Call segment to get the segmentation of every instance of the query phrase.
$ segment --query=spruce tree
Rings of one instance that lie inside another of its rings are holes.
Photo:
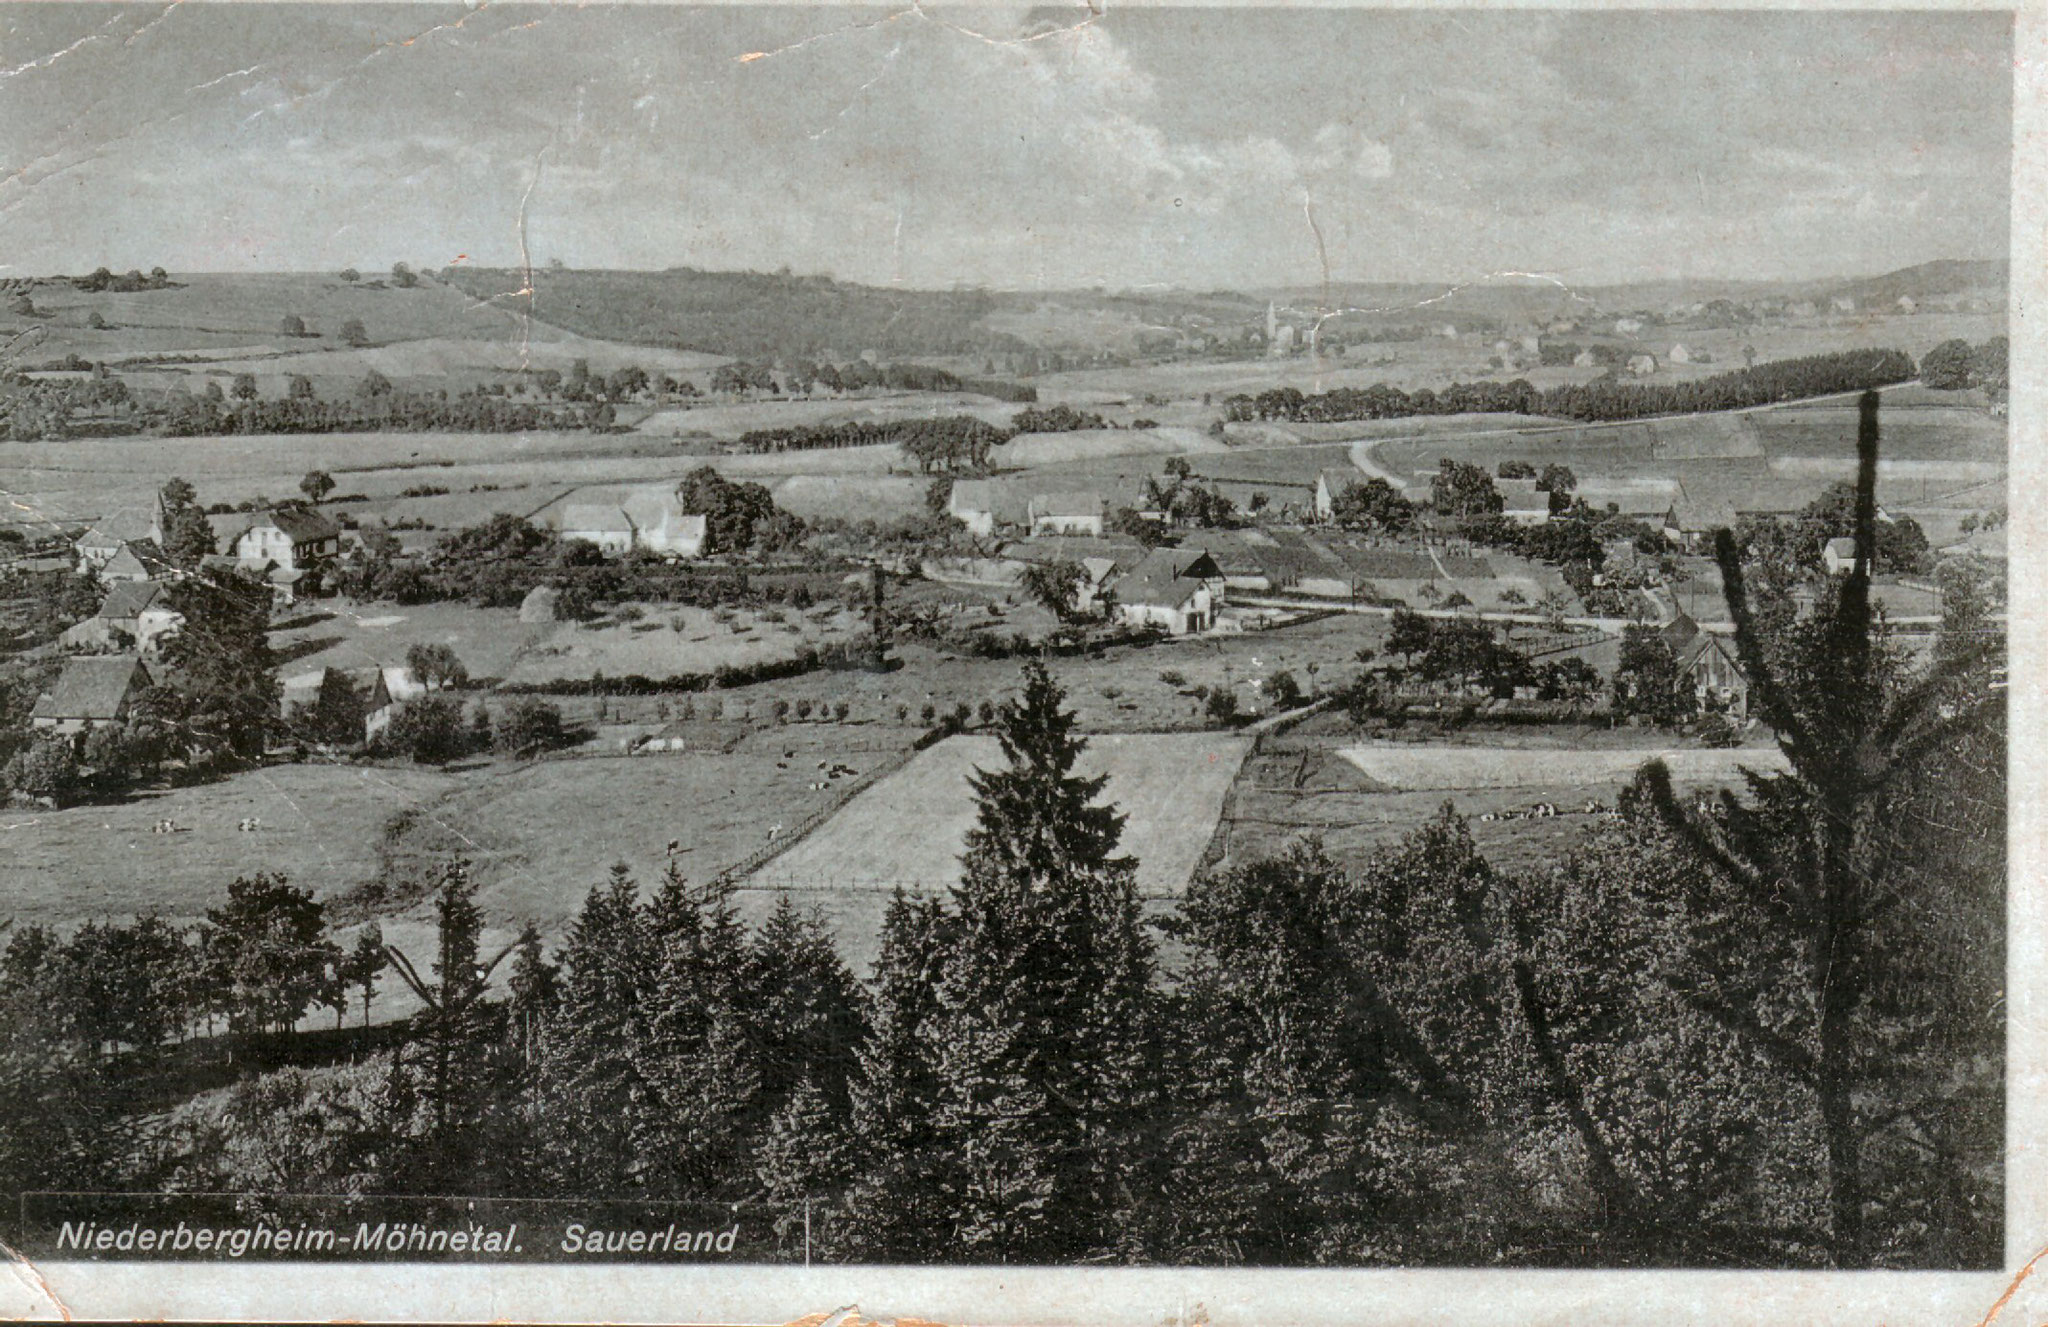
[[[643,1068],[644,1012],[641,1006],[651,980],[648,946],[636,883],[624,865],[614,867],[606,883],[591,889],[561,951],[559,1012],[543,1026],[532,1103],[537,1127],[547,1141],[553,1188],[569,1197],[628,1193],[636,1180],[634,1140],[640,1116],[652,1110],[653,1094]]]
[[[942,1015],[938,992],[951,937],[951,920],[939,898],[912,899],[899,888],[884,915],[869,993],[868,1032],[858,1051],[858,1072],[849,1087],[854,1135],[862,1151],[862,1169],[835,1225],[838,1249],[856,1261],[906,1263],[935,1261],[948,1252],[951,1196],[958,1188],[951,1155],[939,1145],[936,1117],[942,1084],[938,1070]]]
[[[753,1149],[766,1122],[758,1112],[761,1068],[753,1006],[747,980],[749,954],[745,932],[732,905],[730,885],[691,886],[672,864],[644,912],[650,968],[638,1060],[650,1093],[646,1109],[635,1114],[633,1146],[644,1183],[653,1195],[706,1199],[738,1195],[752,1188]]]
[[[1112,1248],[1130,1198],[1128,1174],[1141,1122],[1154,1094],[1150,941],[1141,928],[1133,859],[1115,854],[1125,818],[1096,802],[1108,780],[1072,772],[1085,743],[1050,674],[1036,661],[1026,667],[1022,694],[1001,706],[996,733],[1009,767],[972,775],[978,806],[954,896],[957,932],[941,981],[940,1134],[962,1170],[953,1231],[961,1253],[979,1259],[1067,1261]]]

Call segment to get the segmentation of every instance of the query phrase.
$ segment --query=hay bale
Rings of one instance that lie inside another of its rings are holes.
[[[560,592],[557,588],[548,586],[537,586],[524,597],[519,610],[519,620],[523,623],[546,623],[559,621],[558,607]]]

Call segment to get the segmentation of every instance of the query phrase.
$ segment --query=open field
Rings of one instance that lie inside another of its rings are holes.
[[[1004,759],[993,736],[958,736],[937,744],[855,799],[819,829],[764,865],[750,881],[754,884],[842,885],[870,890],[942,888],[958,880],[958,857],[976,817],[968,777],[976,768],[1002,768]],[[1128,734],[1092,736],[1078,763],[1080,773],[1110,777],[1103,797],[1128,816],[1120,849],[1137,859],[1139,890],[1150,895],[1180,894],[1198,863],[1224,796],[1249,745],[1243,738],[1219,734]]]
[[[590,622],[561,622],[530,641],[519,653],[504,678],[511,683],[528,684],[564,679],[585,679],[594,675],[663,677],[792,658],[804,647],[852,637],[861,625],[858,615],[831,609],[715,612],[677,605],[649,605],[630,621],[615,613],[611,618]]]
[[[1182,455],[1225,451],[1225,443],[1198,430],[1184,427],[1164,427],[1148,429],[1093,429],[1054,433],[1023,434],[993,450],[992,461],[997,468],[1030,467],[1109,457]]]
[[[1379,742],[1341,748],[1339,754],[1379,784],[1398,791],[1508,789],[1566,784],[1618,784],[1627,782],[1642,765],[1653,759],[1663,759],[1677,784],[1738,784],[1744,768],[1780,773],[1787,767],[1782,753],[1775,748],[1722,750],[1696,748],[1621,750],[1471,748]]]
[[[323,602],[306,615],[317,619],[272,635],[273,647],[285,661],[279,669],[280,677],[289,678],[325,667],[352,668],[403,664],[408,649],[418,644],[445,644],[452,648],[475,680],[505,678],[522,652],[552,636],[564,624],[520,623],[516,610],[476,607],[456,602],[403,605],[380,603],[361,605],[340,599]]]
[[[275,766],[241,773],[217,783],[175,789],[116,804],[75,806],[56,811],[9,810],[0,837],[0,919],[50,923],[150,912],[188,922],[222,901],[228,884],[238,873],[277,871],[327,897],[376,876],[381,828],[399,810],[424,804],[457,785],[457,777],[428,769],[332,765]],[[156,835],[150,827],[164,818],[177,822],[182,832]],[[261,829],[243,833],[236,826],[249,816],[261,819]]]
[[[783,399],[703,404],[655,411],[637,426],[638,432],[663,436],[701,436],[730,440],[754,430],[801,427],[857,422],[878,422],[968,414],[1000,426],[1007,426],[1011,417],[1023,407],[972,393],[902,393],[855,398]]]
[[[1642,763],[1655,756],[1668,760],[1682,784],[1727,782],[1739,789],[1740,776],[1721,773],[1737,765],[1775,769],[1783,760],[1773,746],[1735,750],[1671,749],[1669,737],[1654,730],[1591,728],[1474,732],[1418,743],[1362,743],[1342,716],[1321,715],[1292,732],[1268,740],[1243,767],[1222,832],[1225,868],[1275,855],[1306,835],[1319,837],[1333,858],[1353,871],[1362,868],[1449,804],[1468,821],[1475,843],[1493,864],[1510,869],[1537,869],[1553,863],[1599,820],[1586,806],[1610,807]],[[1369,751],[1375,772],[1413,779],[1402,786],[1380,780],[1350,756],[1353,751]],[[1541,802],[1557,807],[1558,815],[1534,819],[1525,814]]]

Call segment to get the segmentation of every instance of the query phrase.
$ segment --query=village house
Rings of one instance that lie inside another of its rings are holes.
[[[1738,721],[1747,719],[1748,683],[1740,668],[1734,645],[1729,639],[1704,631],[1690,615],[1680,612],[1658,632],[1671,651],[1681,677],[1687,680],[1702,711],[1722,711]]]
[[[997,507],[997,485],[991,480],[955,480],[952,484],[948,501],[948,514],[962,522],[971,534],[986,537],[992,535],[995,531]]]
[[[1027,513],[1032,537],[1048,535],[1100,537],[1103,532],[1105,503],[1100,494],[1090,491],[1069,491],[1035,495],[1029,499]]]
[[[668,558],[695,558],[703,555],[706,535],[706,517],[682,512],[677,495],[663,487],[632,489],[613,502],[563,503],[551,521],[561,538],[593,544],[607,556],[621,556],[637,550]]]
[[[285,506],[252,517],[247,515],[216,525],[227,553],[238,569],[259,575],[270,585],[277,604],[293,603],[301,593],[317,592],[323,568],[340,554],[340,527],[325,515],[305,506]]]
[[[1503,518],[1516,524],[1531,525],[1547,523],[1551,517],[1550,495],[1548,491],[1538,489],[1536,479],[1496,480],[1496,487],[1503,500]]]
[[[329,673],[338,672],[345,677],[363,703],[364,741],[371,741],[388,729],[393,719],[405,705],[427,693],[427,688],[416,679],[409,668],[401,665],[371,666],[342,670],[319,667],[283,679],[280,685],[280,714],[288,721],[314,705]]]
[[[117,551],[98,568],[97,577],[103,584],[144,583],[169,579],[177,570],[155,541],[144,539],[123,542]]]
[[[1676,364],[1689,364],[1693,362],[1694,358],[1693,352],[1681,342],[1673,345],[1667,355],[1669,362]]]
[[[33,728],[69,736],[94,727],[124,722],[137,695],[151,684],[151,677],[139,658],[131,655],[114,656],[76,656],[67,658],[53,688],[39,698],[32,710],[31,721]]]
[[[1827,539],[1822,551],[1822,560],[1824,568],[1829,575],[1845,574],[1853,569],[1856,553],[1855,539],[1845,536]]]
[[[1626,362],[1627,372],[1638,377],[1654,375],[1658,370],[1658,362],[1654,354],[1640,353],[1629,357]]]
[[[66,630],[59,638],[60,644],[70,649],[119,650],[136,649],[147,655],[158,651],[164,638],[183,626],[183,616],[170,606],[167,586],[155,581],[120,582],[112,585],[96,614]]]
[[[160,516],[153,510],[148,513],[129,511],[112,513],[95,522],[79,534],[72,544],[79,574],[96,575],[132,541],[159,541],[161,537]]]
[[[1222,603],[1223,581],[1222,571],[1204,549],[1163,548],[1155,550],[1113,587],[1120,621],[1135,627],[1157,626],[1174,635],[1196,634],[1212,628]]]
[[[1334,503],[1349,486],[1362,484],[1367,476],[1354,468],[1321,469],[1316,476],[1312,507],[1316,520],[1327,521],[1334,519]]]
[[[1854,313],[1857,309],[1857,302],[1853,297],[1845,296],[1836,296],[1830,302],[1832,312],[1842,314]]]

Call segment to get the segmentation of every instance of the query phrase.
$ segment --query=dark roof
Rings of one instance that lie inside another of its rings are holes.
[[[112,558],[108,559],[104,571],[118,571],[124,558],[132,560],[151,578],[170,575],[177,569],[154,541],[146,539],[124,541]]]
[[[156,581],[117,582],[109,590],[96,615],[103,619],[131,619],[162,601],[164,607],[168,608],[166,586]]]
[[[1675,656],[1683,655],[1703,634],[1696,621],[1687,614],[1680,612],[1676,617],[1659,629],[1659,635],[1670,648]]]
[[[122,543],[150,537],[155,529],[152,513],[146,510],[127,510],[111,513],[94,522],[75,541],[75,546],[114,547]]]
[[[1120,603],[1179,607],[1209,579],[1219,579],[1223,574],[1205,549],[1163,548],[1155,550],[1114,588]]]
[[[341,528],[323,514],[309,508],[286,507],[274,509],[268,514],[270,522],[297,544],[339,538]]]
[[[117,717],[124,702],[133,690],[148,683],[149,679],[139,660],[129,656],[83,656],[66,659],[62,671],[52,689],[38,700],[32,715],[37,718],[107,720]]]

